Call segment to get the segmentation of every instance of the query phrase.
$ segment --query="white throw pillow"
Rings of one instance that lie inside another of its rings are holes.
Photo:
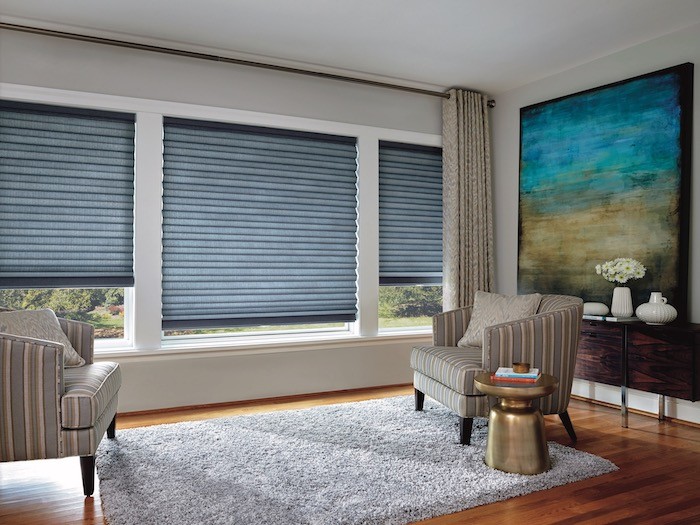
[[[32,338],[61,344],[64,348],[63,359],[65,367],[77,367],[85,364],[84,359],[78,354],[61,328],[55,313],[50,308],[40,310],[23,310],[0,312],[0,332],[18,336]]]
[[[464,335],[458,343],[459,347],[473,346],[482,347],[483,343],[483,331],[487,327],[532,316],[537,312],[542,297],[540,293],[510,296],[480,291],[476,291],[471,319]]]

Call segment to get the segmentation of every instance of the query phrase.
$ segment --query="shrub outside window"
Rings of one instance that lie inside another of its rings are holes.
[[[427,286],[416,285],[412,286],[380,286],[379,295],[379,330],[411,329],[428,327],[432,326],[432,317],[442,311],[442,286]]]
[[[53,310],[57,316],[89,323],[95,328],[95,339],[125,339],[125,331],[124,288],[111,288],[89,289],[78,288],[66,289],[45,289],[8,289],[0,290],[0,305],[14,309],[28,309],[32,310],[48,308]]]

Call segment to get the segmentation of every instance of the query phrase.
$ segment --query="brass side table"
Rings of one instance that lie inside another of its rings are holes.
[[[558,387],[558,378],[544,373],[534,383],[498,381],[492,380],[491,373],[477,374],[474,380],[477,389],[487,395],[500,398],[498,403],[490,409],[487,444],[485,461],[488,466],[507,472],[525,474],[537,474],[550,469],[550,460],[547,445],[543,417],[540,410],[532,406],[532,400],[550,395]]]

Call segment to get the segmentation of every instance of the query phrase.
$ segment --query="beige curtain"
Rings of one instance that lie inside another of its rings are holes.
[[[490,143],[487,98],[480,93],[450,89],[450,98],[443,101],[443,307],[445,311],[472,304],[476,290],[491,291],[494,283],[493,238]]]

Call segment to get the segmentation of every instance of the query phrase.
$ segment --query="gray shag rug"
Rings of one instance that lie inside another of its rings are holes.
[[[504,473],[484,465],[487,420],[475,419],[471,446],[458,445],[457,415],[426,398],[424,413],[414,411],[411,395],[391,398],[286,411],[120,430],[114,440],[102,439],[96,458],[104,516],[110,525],[183,524],[345,524],[404,524],[558,486],[617,470],[617,466],[603,458],[550,442],[551,471],[531,476]]]

